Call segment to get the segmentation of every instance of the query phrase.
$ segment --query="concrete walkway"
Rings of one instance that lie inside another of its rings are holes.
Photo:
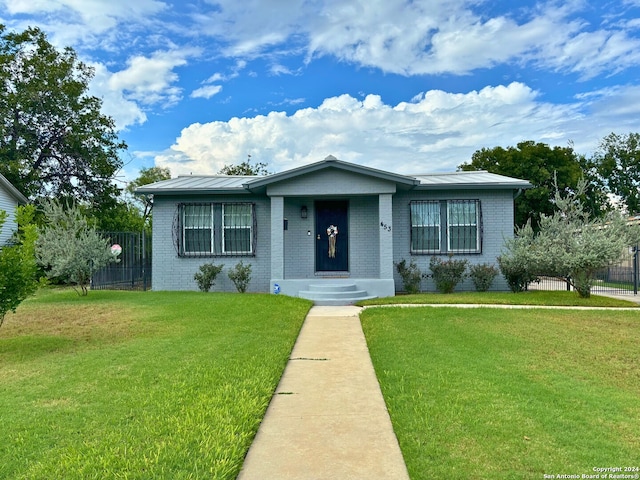
[[[306,318],[282,378],[240,472],[238,480],[377,479],[410,479],[374,372],[358,316],[360,307],[322,307],[314,306]]]

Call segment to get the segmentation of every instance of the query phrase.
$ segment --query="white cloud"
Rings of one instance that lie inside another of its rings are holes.
[[[321,160],[330,154],[344,160],[402,173],[453,171],[461,163],[469,161],[473,152],[483,147],[508,146],[530,139],[556,145],[566,145],[571,139],[579,144],[574,127],[579,124],[586,132],[589,122],[584,119],[583,102],[567,105],[554,105],[538,101],[536,93],[522,83],[512,83],[505,86],[487,87],[479,91],[457,94],[434,90],[420,95],[410,102],[403,102],[394,106],[385,104],[378,95],[369,95],[362,101],[347,95],[329,98],[316,108],[304,108],[291,115],[280,112],[249,118],[234,118],[227,122],[215,122],[191,125],[183,130],[180,136],[169,150],[156,157],[156,164],[170,167],[173,174],[215,174],[225,165],[242,161],[249,154],[258,161],[267,162],[272,170],[278,171]],[[603,134],[594,132],[593,141],[597,141]],[[636,116],[640,111],[640,107],[636,107]]]
[[[222,89],[222,86],[218,85],[207,85],[193,91],[190,96],[193,98],[203,98],[208,99],[219,93]]]
[[[159,104],[170,105],[181,99],[182,89],[176,86],[179,76],[174,72],[175,68],[187,64],[187,57],[197,53],[196,51],[176,51],[155,52],[150,57],[134,56],[127,61],[127,68],[114,73],[109,80],[109,87],[114,90],[125,92],[126,97],[142,104],[147,105]]]
[[[146,122],[147,118],[145,113],[136,102],[126,98],[122,90],[114,89],[110,84],[110,79],[112,75],[103,64],[91,64],[95,71],[95,75],[90,84],[89,93],[103,100],[102,110],[103,113],[113,118],[116,124],[116,129],[121,130],[135,124],[142,124]]]

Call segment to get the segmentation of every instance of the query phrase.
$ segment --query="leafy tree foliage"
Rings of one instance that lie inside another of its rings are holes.
[[[599,147],[591,160],[594,169],[599,179],[606,187],[609,192],[619,196],[629,212],[633,214],[640,213],[640,133],[631,133],[624,135],[611,133],[600,142]]]
[[[2,325],[6,314],[10,311],[14,312],[21,302],[36,291],[38,285],[37,278],[37,266],[35,258],[35,244],[37,236],[37,228],[33,223],[34,209],[33,205],[17,208],[17,218],[19,230],[15,235],[15,240],[13,244],[0,247],[0,326]],[[0,229],[6,220],[6,212],[0,210]]]
[[[137,202],[141,204],[143,211],[142,217],[144,225],[148,224],[151,215],[153,203],[153,195],[145,194],[137,194],[133,196],[136,188],[153,183],[171,179],[171,174],[169,168],[157,167],[151,167],[149,168],[142,168],[139,175],[134,181],[130,182],[126,188],[126,190]]]
[[[258,162],[254,164],[251,163],[251,156],[249,155],[247,160],[238,164],[232,165],[227,165],[222,168],[219,172],[219,174],[228,175],[269,175],[270,173],[267,168],[267,164],[262,162]]]
[[[457,169],[465,171],[485,170],[492,173],[528,180],[534,187],[525,191],[515,200],[515,224],[519,226],[525,225],[533,213],[532,223],[534,230],[538,228],[538,220],[540,215],[551,215],[557,209],[552,201],[555,185],[563,192],[573,190],[584,175],[583,166],[583,159],[575,153],[571,147],[550,147],[546,144],[529,141],[524,141],[513,147],[504,148],[496,147],[490,149],[484,148],[473,153],[471,162],[460,165]],[[582,196],[595,199],[589,203],[595,208],[600,202],[597,198],[597,192],[586,188]]]
[[[76,291],[83,296],[88,294],[88,286],[94,273],[111,262],[119,260],[111,253],[109,242],[96,231],[95,227],[90,226],[87,219],[78,207],[74,205],[65,208],[57,201],[44,202],[45,224],[39,231],[39,235],[36,245],[36,256],[38,263],[46,269],[46,273],[49,278],[58,279],[73,286]]]
[[[501,267],[503,263],[521,266],[520,270],[530,275],[546,275],[567,278],[581,297],[588,297],[597,271],[620,259],[625,249],[637,242],[639,237],[637,227],[629,226],[619,211],[612,211],[602,218],[592,219],[580,200],[586,186],[585,181],[581,181],[575,191],[562,196],[556,191],[554,201],[558,208],[552,215],[541,215],[539,232],[534,232],[529,225],[519,231],[516,237],[506,243],[506,252],[500,257]]]
[[[116,137],[114,120],[100,113],[102,101],[98,98],[87,94],[88,84],[93,75],[93,70],[78,60],[76,53],[70,47],[60,51],[51,45],[42,31],[36,28],[29,28],[21,33],[10,33],[0,24],[0,172],[21,191],[31,198],[43,196],[90,201],[98,204],[119,193],[112,180],[122,164],[117,154],[127,146]]]

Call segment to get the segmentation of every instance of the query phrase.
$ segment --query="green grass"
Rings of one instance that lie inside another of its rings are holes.
[[[596,295],[592,295],[588,299],[580,298],[575,292],[557,291],[538,291],[534,290],[515,294],[510,292],[464,292],[448,294],[432,293],[425,293],[410,295],[401,295],[393,297],[378,298],[361,302],[361,305],[415,304],[469,304],[522,305],[559,306],[613,307],[639,307],[638,303],[628,300]]]
[[[604,466],[637,466],[640,446],[640,317],[635,311],[603,311],[468,309],[422,307],[367,309],[360,315],[375,368],[410,475],[413,480],[438,478],[463,479],[539,479],[545,474],[593,474],[592,468]]]
[[[159,479],[235,478],[279,380],[310,303],[303,300],[271,295],[247,295],[191,292],[90,292],[89,297],[79,297],[72,291],[46,291],[22,304],[15,315],[8,315],[0,332],[0,478],[23,479],[88,479],[92,478]]]

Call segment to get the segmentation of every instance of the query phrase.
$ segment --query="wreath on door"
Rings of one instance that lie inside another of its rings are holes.
[[[338,227],[332,224],[326,229],[328,237],[328,245],[329,243],[328,254],[329,258],[335,258],[336,254],[336,238],[338,234]]]

